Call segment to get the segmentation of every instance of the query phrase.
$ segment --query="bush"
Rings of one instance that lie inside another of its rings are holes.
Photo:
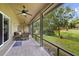
[[[51,36],[55,35],[55,32],[52,30],[46,29],[48,30],[44,30],[44,34],[49,35],[47,36]]]

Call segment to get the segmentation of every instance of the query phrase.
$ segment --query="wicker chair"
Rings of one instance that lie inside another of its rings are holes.
[[[29,38],[29,33],[25,33],[25,32],[21,34],[21,39],[24,40],[28,40]]]
[[[21,37],[20,36],[18,32],[14,32],[13,40],[20,40]]]

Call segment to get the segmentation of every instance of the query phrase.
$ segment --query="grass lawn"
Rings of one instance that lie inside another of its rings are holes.
[[[45,39],[63,48],[68,51],[69,51],[74,54],[77,55],[79,55],[79,30],[73,30],[75,29],[71,30],[73,29],[66,31],[61,31],[61,35],[66,38],[62,39],[61,39],[57,37],[44,35],[44,39]]]

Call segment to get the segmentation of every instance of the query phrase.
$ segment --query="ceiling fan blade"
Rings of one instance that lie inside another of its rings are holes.
[[[32,16],[32,14],[26,13],[27,14],[31,16]]]

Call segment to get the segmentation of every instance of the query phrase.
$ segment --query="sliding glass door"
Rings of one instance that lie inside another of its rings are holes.
[[[9,18],[5,15],[2,13],[0,13],[0,45],[1,45],[9,39]]]
[[[9,19],[5,17],[4,18],[4,42],[8,40],[9,32]]]
[[[2,31],[3,33],[2,26],[2,14],[0,12],[0,46],[2,43]]]

